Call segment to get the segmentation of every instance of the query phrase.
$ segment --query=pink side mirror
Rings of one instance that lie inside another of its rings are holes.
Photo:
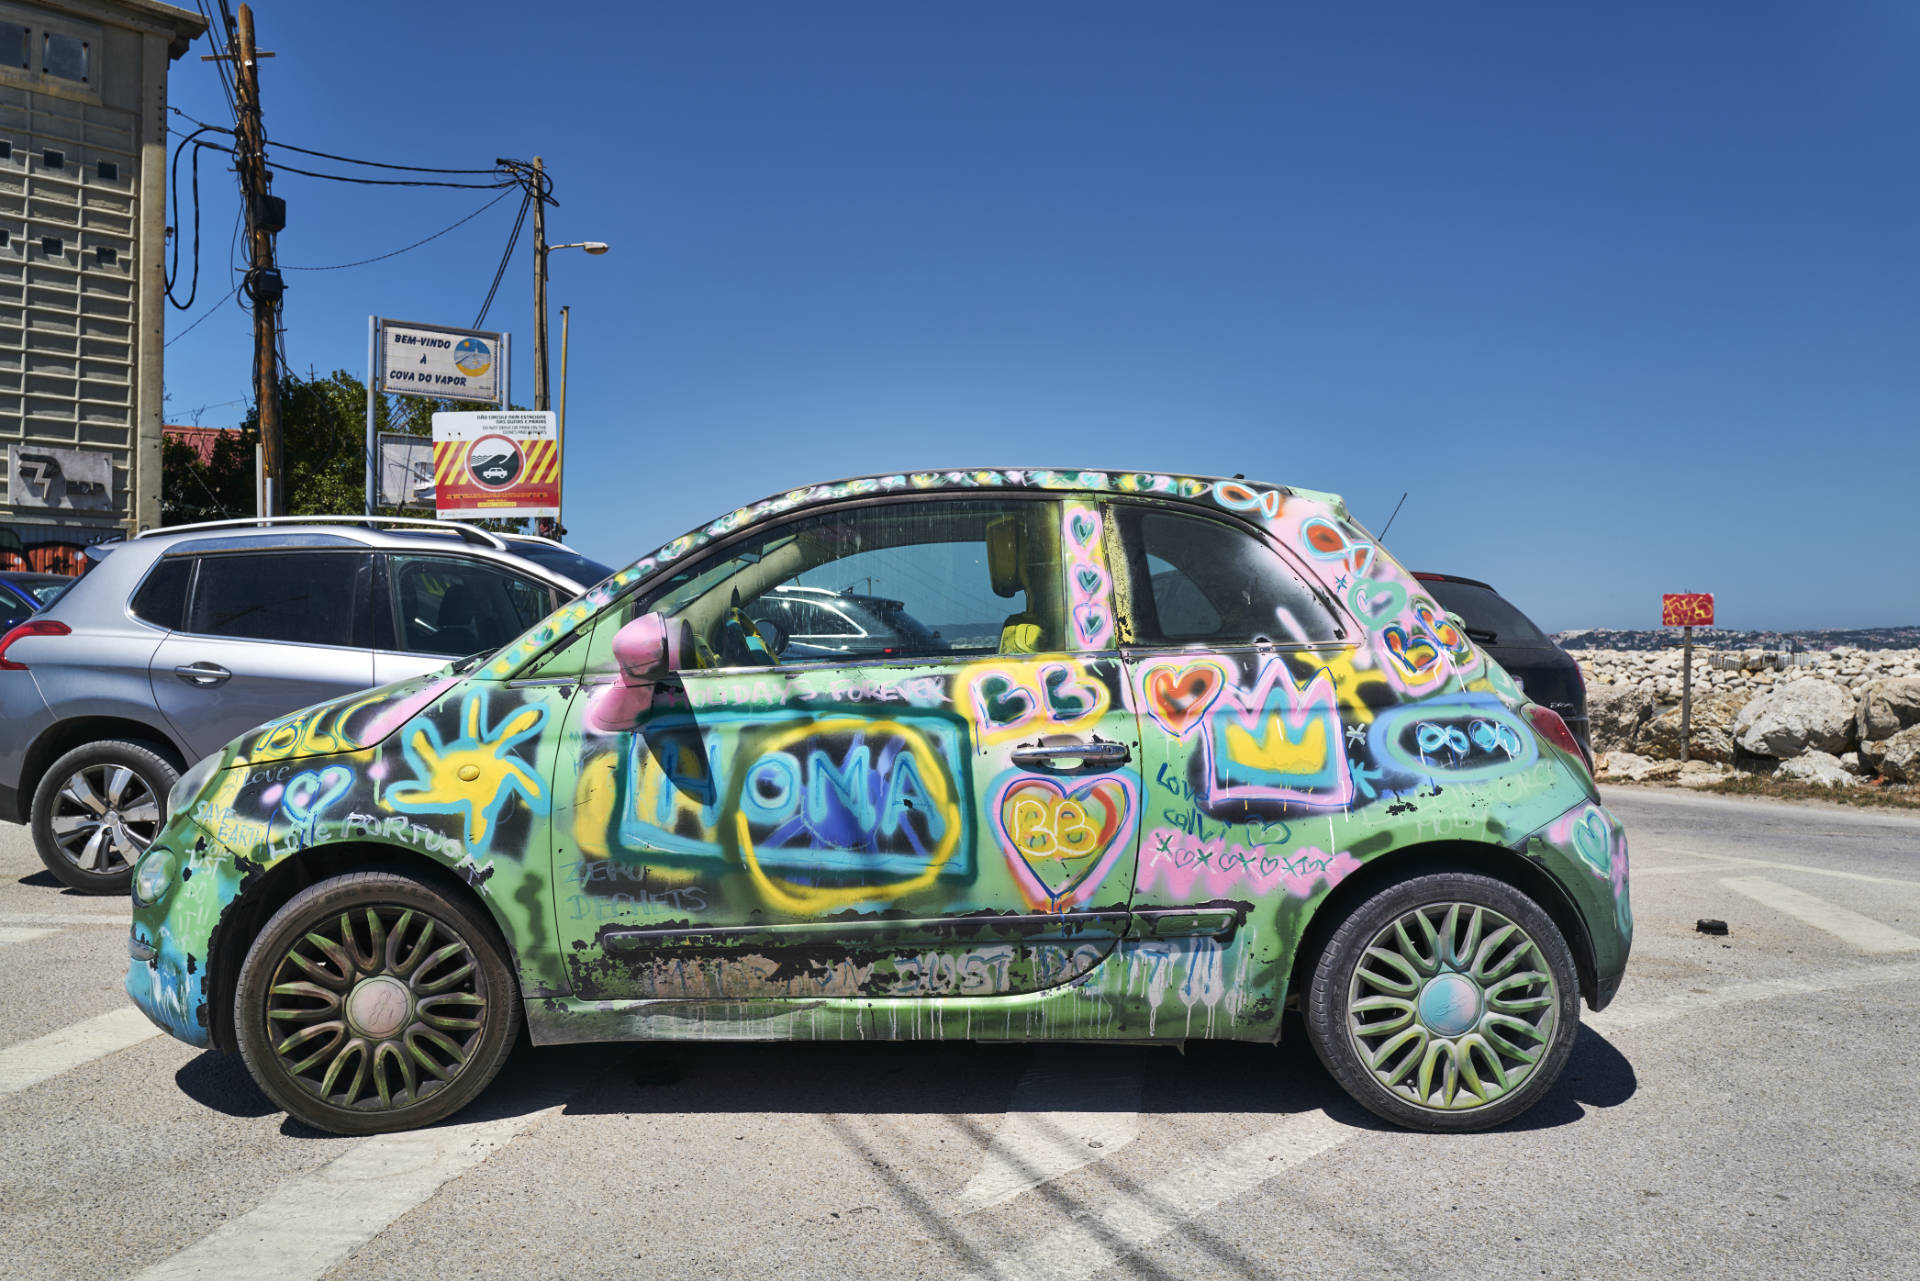
[[[655,612],[640,616],[623,625],[612,642],[612,652],[618,668],[619,683],[602,689],[594,698],[587,718],[594,729],[604,732],[630,731],[652,706],[657,683],[681,667],[683,655],[689,650],[688,625]]]

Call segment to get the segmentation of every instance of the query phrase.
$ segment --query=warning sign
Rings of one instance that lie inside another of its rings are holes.
[[[555,418],[552,412],[486,411],[433,414],[433,465],[436,514],[484,517],[558,517],[560,460]]]

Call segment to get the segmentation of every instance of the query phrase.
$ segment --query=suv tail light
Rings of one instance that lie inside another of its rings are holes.
[[[1586,755],[1562,718],[1550,708],[1537,704],[1528,704],[1526,712],[1534,728],[1550,741],[1586,766]]]
[[[70,634],[71,628],[62,622],[50,620],[29,620],[16,626],[0,637],[0,670],[27,670],[27,664],[6,658],[7,651],[16,641],[33,636]]]

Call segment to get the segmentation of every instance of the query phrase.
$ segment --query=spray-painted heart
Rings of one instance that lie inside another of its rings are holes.
[[[1443,615],[1438,615],[1426,605],[1418,603],[1415,607],[1416,617],[1429,634],[1443,646],[1457,654],[1463,653],[1471,647],[1468,639]]]
[[[1109,631],[1109,622],[1105,611],[1098,605],[1088,603],[1075,606],[1072,611],[1079,642],[1083,647],[1097,647]]]
[[[999,840],[1009,856],[1009,864],[1031,905],[1064,910],[1089,900],[1132,837],[1138,806],[1132,782],[1123,776],[1106,776],[1067,786],[1045,777],[1019,774],[1001,790],[994,808]]]
[[[1573,825],[1572,835],[1574,847],[1579,856],[1602,875],[1611,875],[1610,831],[1607,823],[1597,810],[1590,810]]]
[[[1395,623],[1382,630],[1382,641],[1391,657],[1407,672],[1415,674],[1423,672],[1439,661],[1440,652],[1437,646],[1425,635],[1418,631],[1409,633]]]
[[[306,771],[289,780],[282,797],[281,808],[294,823],[304,826],[315,821],[348,792],[354,781],[353,771],[343,765],[332,765],[317,771]]]
[[[1075,570],[1075,580],[1083,594],[1092,595],[1099,592],[1105,585],[1105,576],[1098,567],[1082,565]]]
[[[1209,662],[1180,669],[1160,667],[1149,670],[1144,679],[1145,700],[1149,714],[1176,737],[1184,736],[1216,700],[1224,683],[1223,672]]]
[[[1100,532],[1099,517],[1093,512],[1076,510],[1069,517],[1068,527],[1070,540],[1075,546],[1085,547],[1091,544]]]
[[[1347,594],[1348,605],[1370,628],[1379,626],[1382,621],[1399,613],[1406,603],[1406,592],[1400,585],[1357,576]]]

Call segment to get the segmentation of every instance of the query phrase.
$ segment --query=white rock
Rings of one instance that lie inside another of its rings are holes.
[[[1809,751],[1782,762],[1774,777],[1829,787],[1852,787],[1856,781],[1853,775],[1847,772],[1840,759],[1829,753],[1815,750]]]

